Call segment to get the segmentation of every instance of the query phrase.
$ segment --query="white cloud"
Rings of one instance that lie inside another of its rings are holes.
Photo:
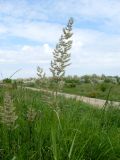
[[[119,74],[120,64],[120,47],[119,49],[120,40],[119,36],[115,35],[109,35],[105,33],[92,30],[82,30],[78,29],[74,31],[74,41],[72,51],[72,60],[71,58],[72,64],[69,70],[69,74],[70,72],[70,70],[76,70],[76,74],[85,73],[96,73],[103,74],[101,73],[114,74]]]
[[[25,38],[32,40],[38,41],[43,43],[47,42],[51,43],[55,43],[58,39],[62,29],[62,26],[57,24],[46,23],[41,22],[37,23],[39,22],[35,23],[31,23],[21,24],[15,24],[8,28],[9,35]]]
[[[42,63],[47,61],[47,63],[50,58],[51,58],[51,54],[52,50],[48,44],[45,44],[41,46],[30,46],[26,45],[19,47],[14,50],[0,50],[0,62],[5,62],[3,63],[8,62],[21,63],[33,63],[33,62],[37,64],[38,62],[38,64],[42,62]]]
[[[40,20],[45,19],[43,20],[47,19],[48,16],[47,16],[40,11],[41,10],[40,7],[41,9],[40,5],[39,8],[38,5],[39,4],[35,2],[32,4],[28,2],[30,1],[24,0],[19,0],[21,1],[15,0],[11,1],[8,0],[4,1],[0,1],[0,11],[4,16],[6,22],[6,18],[8,18],[12,19],[12,18],[24,21],[26,19],[27,21],[35,18],[36,19],[42,19]],[[25,19],[23,18],[24,16],[25,18]],[[38,8],[37,10],[37,6]]]
[[[62,0],[58,2],[57,3],[57,0],[55,5],[56,5],[55,9],[56,13],[57,11],[63,13],[63,14],[66,13],[68,14],[69,12],[72,16],[73,13],[75,16],[78,16],[84,19],[85,17],[85,19],[92,18],[92,19],[95,18],[110,18],[110,19],[117,15],[118,16],[120,12],[119,7],[120,9],[120,1],[118,0],[96,0],[98,1],[94,0],[82,0],[78,1],[76,0],[72,0],[66,1]],[[61,8],[61,10],[58,9]]]
[[[36,76],[36,68],[38,65],[45,69],[46,72],[48,72],[49,68],[50,61],[52,57],[52,49],[48,44],[44,44],[40,46],[34,46],[26,45],[20,46],[10,50],[11,49],[1,49],[0,52],[0,73],[3,73],[5,79],[5,77],[7,77],[17,70],[17,69],[22,68],[22,70],[17,74],[13,77],[27,77]]]
[[[4,25],[0,25],[0,34],[2,34],[7,33],[7,29]]]
[[[68,17],[72,16],[78,21],[82,21],[86,20],[93,21],[98,21],[103,24],[112,28],[113,24],[116,29],[115,25],[119,25],[120,27],[120,15],[119,17],[120,11],[120,1],[118,0],[68,0],[65,1],[63,0],[57,1],[59,0],[54,0],[51,2],[50,0],[44,1],[39,1],[29,2],[29,0],[14,1],[10,1],[6,0],[7,1],[1,1],[0,4],[0,12],[4,15],[2,19],[5,23],[9,21],[9,23],[16,22],[29,22],[35,20],[50,21],[54,21],[54,18],[57,22],[58,18],[60,22],[67,20]]]
[[[114,74],[119,74],[120,62],[120,47],[119,49],[120,40],[119,36],[115,35],[109,35],[102,32],[92,30],[74,29],[73,42],[73,46],[71,52],[71,62],[72,62],[71,66],[67,69],[69,74],[73,72],[73,70],[76,70],[76,74],[82,73],[85,72],[92,72],[90,73],[98,72],[102,74],[102,73],[106,72],[107,74],[108,70],[110,70],[116,69],[116,71],[114,70]],[[47,69],[48,71],[50,63],[50,62],[52,58],[52,53],[53,49],[48,43],[44,43],[44,44],[39,46],[39,45],[35,46],[27,45],[20,46],[16,48],[13,50],[0,50],[0,63],[15,64],[19,63],[26,65],[24,64],[29,64],[29,68],[31,63],[32,64],[36,66],[39,65]]]
[[[55,46],[58,41],[60,35],[62,31],[63,26],[63,22],[65,22],[68,17],[72,16],[75,18],[73,42],[73,46],[71,51],[72,55],[72,60],[71,58],[72,65],[68,69],[68,73],[72,73],[76,74],[88,72],[104,73],[119,74],[120,64],[120,47],[119,49],[120,41],[119,33],[120,23],[120,1],[116,0],[76,0],[60,0],[62,1],[53,0],[51,4],[49,0],[45,1],[36,1],[31,5],[28,0],[25,0],[17,1],[6,1],[0,2],[0,12],[2,16],[0,16],[0,34],[5,41],[12,37],[24,39],[29,41],[34,41],[34,44],[24,43],[24,41],[17,46],[12,41],[11,43],[12,45],[8,47],[7,46],[0,49],[0,61],[1,69],[4,70],[3,66],[5,64],[10,66],[14,63],[14,67],[18,68],[18,64],[23,66],[27,66],[25,73],[30,70],[31,70],[31,66],[35,66],[39,64],[43,67],[47,69],[52,58],[52,50]],[[91,22],[91,27],[87,26],[86,22]],[[85,28],[80,26],[80,25],[85,22]],[[98,29],[93,29],[99,24]],[[111,33],[112,29],[114,32]],[[11,69],[14,70],[14,68]]]

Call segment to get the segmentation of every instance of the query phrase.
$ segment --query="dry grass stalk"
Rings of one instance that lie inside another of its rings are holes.
[[[13,104],[13,102],[9,93],[7,92],[5,92],[4,101],[4,105],[1,107],[0,112],[1,122],[10,128],[16,125],[15,124],[15,123],[18,117],[15,112],[15,108]]]
[[[29,122],[33,122],[36,118],[37,116],[37,112],[34,110],[36,109],[34,109],[31,107],[30,107],[27,112],[27,119]]]

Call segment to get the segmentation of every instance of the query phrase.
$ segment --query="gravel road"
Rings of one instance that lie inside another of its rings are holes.
[[[91,98],[83,96],[76,95],[72,94],[62,93],[63,92],[58,92],[58,95],[65,96],[63,97],[69,98],[76,99],[76,100],[84,102],[90,104],[94,106],[101,107],[99,108],[103,107],[106,102],[106,100],[97,99],[95,98]],[[48,91],[43,89],[39,89],[30,87],[26,87],[24,88],[29,89],[35,91],[41,91],[45,92],[52,93],[52,91]],[[120,102],[110,101],[108,101],[108,104],[111,104],[112,102],[113,106],[120,106]]]

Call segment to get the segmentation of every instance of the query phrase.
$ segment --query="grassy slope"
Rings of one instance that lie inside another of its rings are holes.
[[[110,93],[109,100],[116,101],[120,102],[120,85],[118,84],[105,83],[101,84],[95,84],[94,86],[89,83],[84,83],[80,84],[77,84],[76,87],[69,87],[65,86],[62,91],[63,92],[73,94],[80,95],[88,97],[96,98],[101,99],[105,99],[106,101],[106,98],[108,95],[109,90],[112,86],[112,89]],[[39,86],[35,84],[26,84],[26,86],[31,87],[39,88]],[[101,85],[105,86],[105,91],[102,91],[101,87],[102,89]]]
[[[112,90],[111,91],[109,99],[115,101],[120,101],[120,85],[116,85],[115,83],[115,85],[107,83],[105,84],[106,86],[106,90],[104,92],[100,90],[100,86],[99,84],[94,86],[94,88],[91,84],[87,83],[83,83],[85,84],[78,85],[74,88],[70,88],[66,87],[63,89],[63,93],[64,92],[72,94],[82,95],[90,97],[94,96],[93,97],[102,99],[106,99],[110,87],[113,86]]]
[[[83,160],[116,160],[120,159],[120,110],[111,108],[107,111],[99,110],[95,108],[90,107],[89,105],[74,101],[75,100],[67,100],[62,97],[59,100],[59,106],[60,110],[56,113],[53,109],[52,110],[46,102],[43,102],[46,97],[40,93],[31,91],[23,90],[19,90],[12,92],[14,103],[17,109],[17,114],[19,115],[19,119],[17,121],[18,127],[11,132],[10,137],[8,131],[4,125],[0,124],[0,160],[9,160],[14,157],[18,160],[39,160]],[[32,105],[37,111],[41,111],[38,119],[36,119],[31,125],[26,119],[26,115],[27,109]],[[3,103],[2,92],[0,92],[0,106]]]

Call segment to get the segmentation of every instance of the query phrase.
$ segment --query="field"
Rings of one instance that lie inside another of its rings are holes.
[[[18,117],[15,122],[14,126],[9,128],[7,123],[0,121],[0,159],[3,160],[119,160],[120,158],[120,110],[111,106],[100,109],[98,109],[87,104],[82,103],[71,99],[68,100],[62,97],[58,97],[57,103],[52,97],[39,92],[31,91],[22,88],[17,89],[10,89],[6,92],[9,92],[12,98],[15,109],[16,107],[15,112]],[[2,87],[0,90],[0,106],[3,106],[4,91]]]
[[[94,87],[89,83],[81,83],[83,84],[78,84],[74,87],[69,87],[65,86],[63,90],[63,92],[73,94],[80,95],[93,98],[105,99],[105,101],[108,95],[109,89],[112,87],[109,98],[109,100],[116,101],[118,101],[119,103],[120,99],[120,84],[114,84],[108,83],[98,84],[94,85]]]
[[[100,84],[98,83],[94,84],[94,85],[90,83],[80,83],[79,80],[75,80],[73,77],[73,79],[68,81],[68,80],[66,81],[65,79],[65,84],[61,91],[61,92],[77,95],[89,97],[94,98],[102,99],[106,100],[107,98],[112,101],[115,101],[120,102],[120,84],[116,84],[108,82],[104,82]],[[25,83],[24,87],[25,86],[36,88],[42,88],[46,89],[46,85],[45,87],[44,84],[40,86],[39,82],[38,84],[35,82],[39,80],[37,80],[33,83],[34,82]],[[48,89],[51,90],[53,89],[51,85],[50,83]],[[110,91],[109,97],[108,98],[109,89]],[[48,81],[50,81],[49,78]]]

